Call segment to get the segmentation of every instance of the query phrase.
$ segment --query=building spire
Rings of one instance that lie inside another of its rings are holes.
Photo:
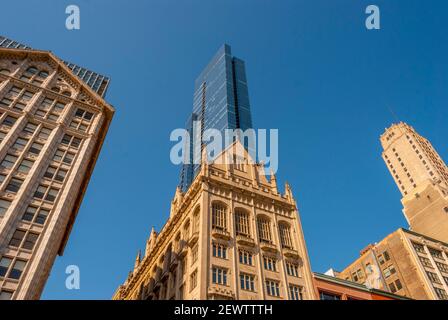
[[[273,193],[278,194],[278,190],[277,181],[276,177],[272,169],[270,171],[270,179],[271,189]]]
[[[138,250],[138,251],[135,261],[134,268],[134,272],[137,269],[140,264],[141,260],[141,250]]]
[[[285,195],[290,202],[290,203],[294,203],[295,200],[294,199],[291,188],[288,182],[285,182]]]

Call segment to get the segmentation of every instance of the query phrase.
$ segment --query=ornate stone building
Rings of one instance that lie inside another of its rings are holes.
[[[387,129],[380,139],[384,150],[382,156],[402,195],[403,212],[412,230],[444,242],[448,242],[448,170],[447,166],[428,140],[421,136],[410,126],[404,123],[394,124]]]
[[[285,195],[278,191],[275,175],[271,175],[270,182],[266,179],[263,166],[254,163],[239,142],[235,142],[211,163],[207,163],[203,154],[201,170],[185,194],[178,188],[171,206],[170,218],[159,233],[152,230],[143,256],[137,255],[134,268],[123,285],[119,287],[113,298],[119,300],[145,299],[149,300],[160,299],[249,299],[315,299],[312,275],[298,210],[289,185],[285,185]],[[238,154],[238,162],[233,162],[233,154]]]
[[[39,299],[57,254],[62,254],[114,112],[113,107],[106,103],[102,97],[108,84],[92,72],[61,60],[49,52],[34,50],[0,36],[0,299]],[[87,71],[92,81],[82,78]]]
[[[448,300],[448,244],[405,229],[399,229],[376,244],[370,245],[361,252],[361,256],[344,270],[337,275],[337,277],[369,286],[369,287],[386,291],[418,300]]]

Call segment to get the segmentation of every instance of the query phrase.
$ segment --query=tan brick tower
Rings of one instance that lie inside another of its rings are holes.
[[[404,214],[412,230],[444,242],[448,242],[448,169],[446,165],[429,141],[420,135],[410,126],[404,123],[394,124],[387,129],[380,139],[384,150],[382,154],[384,160],[403,196],[402,201]]]
[[[0,48],[0,299],[39,299],[57,253],[62,254],[111,120],[115,110],[102,99],[107,84],[91,71],[64,62],[49,52],[29,49],[0,36],[0,46],[8,42],[10,48]],[[85,82],[80,73],[90,73],[91,81]]]
[[[311,270],[299,215],[290,187],[286,185],[284,195],[279,193],[274,174],[268,182],[263,172],[264,168],[260,165],[255,164],[238,141],[215,159],[213,163],[207,164],[203,157],[201,170],[187,191],[183,194],[178,187],[171,208],[170,217],[158,235],[153,229],[149,237],[144,256],[137,255],[134,268],[123,285],[119,287],[113,299],[174,299],[178,300],[205,299],[315,299]],[[231,159],[237,150],[239,162],[231,165]]]

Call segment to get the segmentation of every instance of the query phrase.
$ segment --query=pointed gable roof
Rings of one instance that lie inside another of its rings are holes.
[[[110,81],[108,77],[97,73],[93,71],[77,65],[67,61],[61,60],[71,71],[72,73],[80,79],[88,86],[99,95],[104,98]],[[10,39],[0,35],[0,47],[4,48],[17,49],[30,50],[34,50],[34,49],[26,45]]]

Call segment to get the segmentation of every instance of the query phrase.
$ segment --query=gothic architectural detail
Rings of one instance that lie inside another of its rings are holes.
[[[381,137],[381,143],[384,150],[382,156],[402,195],[403,212],[412,230],[417,232],[448,243],[448,169],[445,163],[428,140],[421,136],[410,126],[404,123],[392,125]]]
[[[169,219],[158,235],[153,229],[148,240],[144,258],[136,260],[135,267],[123,285],[119,287],[113,298],[118,300],[143,299],[299,299],[314,299],[315,295],[308,256],[297,207],[289,185],[284,195],[278,192],[274,175],[269,181],[261,172],[259,165],[255,164],[238,140],[211,163],[203,162],[199,173],[185,193],[178,188],[173,200]],[[230,165],[223,159],[229,159],[228,155],[236,153],[236,150],[244,150],[244,165]]]
[[[38,299],[41,293],[57,254],[62,254],[114,112],[113,107],[106,103],[102,97],[79,78],[58,58],[49,52],[36,50],[4,48],[0,47],[0,299]],[[85,97],[85,102],[76,99],[81,91]],[[59,85],[59,90],[54,89],[55,83]],[[0,42],[4,43],[4,38],[0,38]]]

